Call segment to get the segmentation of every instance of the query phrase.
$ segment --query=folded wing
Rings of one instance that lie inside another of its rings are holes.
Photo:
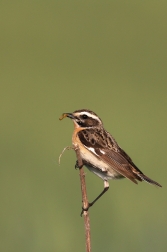
[[[96,132],[89,130],[83,130],[78,133],[80,140],[88,150],[92,152],[92,155],[96,153],[98,157],[106,163],[113,169],[125,177],[129,179],[133,182],[137,184],[137,180],[140,181],[144,180],[145,181],[151,184],[161,187],[162,186],[158,183],[149,178],[141,172],[133,162],[129,156],[120,148],[116,142],[109,133],[106,134],[108,134],[107,138],[105,136],[104,138],[104,132],[99,131],[99,132],[94,133]],[[107,139],[111,142],[106,142],[106,139]],[[90,137],[86,137],[84,136],[89,136]]]

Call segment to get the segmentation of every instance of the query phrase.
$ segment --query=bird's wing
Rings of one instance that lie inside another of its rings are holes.
[[[119,147],[115,141],[115,140],[110,144],[110,148],[108,148],[105,138],[101,136],[101,133],[96,132],[89,130],[83,130],[78,133],[78,135],[80,140],[88,150],[106,163],[113,169],[125,177],[137,184],[137,183],[136,179],[140,181],[142,181],[141,177],[136,174],[138,173],[142,174],[142,172],[134,165],[133,167],[133,163],[129,156]],[[112,139],[109,140],[112,141]],[[90,136],[88,137],[85,136]]]
[[[105,149],[99,152],[103,152],[104,154],[100,156],[103,161],[109,164],[111,164],[112,168],[116,170],[116,171],[120,173],[124,176],[128,178],[135,183],[137,183],[136,179],[140,181],[144,181],[150,184],[152,184],[156,186],[162,187],[159,183],[151,179],[142,173],[136,166],[132,161],[128,155],[120,148],[119,148],[118,152],[115,152],[112,150]],[[114,166],[113,164],[114,162]]]
[[[129,156],[121,149],[117,143],[109,133],[103,130],[96,131],[96,132],[92,129],[87,130],[87,129],[78,132],[78,136],[83,145],[94,155],[105,162],[106,163],[113,169],[125,177],[137,184],[137,180],[141,181],[143,180],[149,183],[157,186],[162,187],[160,184],[153,180],[148,177],[141,172],[133,162]]]

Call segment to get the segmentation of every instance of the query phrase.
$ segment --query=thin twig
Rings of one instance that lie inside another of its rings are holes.
[[[75,150],[78,162],[78,164],[80,175],[81,186],[82,198],[82,208],[85,209],[87,208],[89,203],[88,202],[86,188],[85,176],[84,172],[82,159],[80,155],[80,151],[78,146],[74,146],[74,150]],[[90,231],[90,223],[89,212],[87,211],[82,211],[81,214],[81,216],[83,212],[85,228],[85,236],[86,248],[86,252],[91,252],[91,248]]]
[[[66,147],[65,147],[59,156],[59,164],[60,166],[60,161],[62,156],[66,150],[70,150],[75,148],[72,146],[68,146]]]

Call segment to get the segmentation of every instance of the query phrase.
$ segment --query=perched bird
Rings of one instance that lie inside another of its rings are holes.
[[[72,138],[72,142],[74,146],[78,146],[80,151],[80,155],[82,159],[84,165],[92,172],[101,178],[104,182],[104,188],[102,192],[93,202],[89,203],[89,207],[86,210],[96,202],[109,188],[108,179],[114,179],[127,178],[133,182],[137,184],[137,181],[145,181],[149,183],[157,186],[162,187],[161,185],[148,177],[141,172],[131,159],[126,153],[117,143],[110,133],[104,129],[102,120],[93,112],[87,109],[80,109],[82,110],[77,110],[72,113],[64,113],[60,119],[67,117],[73,120],[74,124],[74,130]],[[76,165],[77,168],[77,162]]]

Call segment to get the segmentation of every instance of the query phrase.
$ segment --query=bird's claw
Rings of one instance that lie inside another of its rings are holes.
[[[93,204],[88,202],[88,204],[86,208],[82,207],[82,210],[80,215],[82,218],[82,216],[85,210],[87,212],[89,209]]]
[[[79,166],[78,161],[77,159],[75,166],[75,169],[80,169],[84,166],[82,165],[83,166]]]

